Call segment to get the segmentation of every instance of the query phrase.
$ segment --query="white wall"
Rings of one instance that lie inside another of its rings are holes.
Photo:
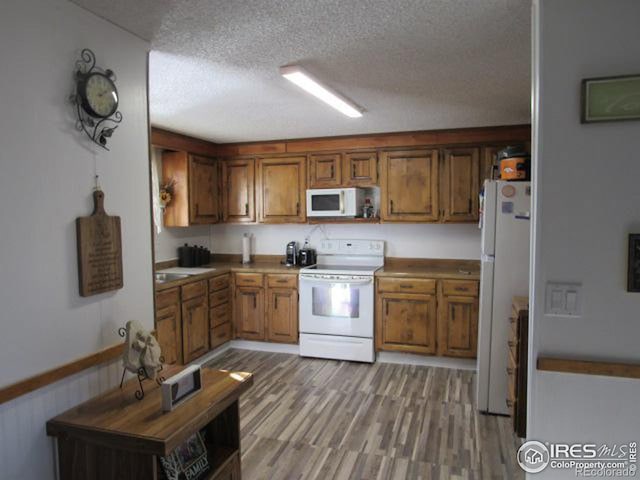
[[[286,244],[295,239],[301,247],[307,235],[311,235],[310,239],[313,246],[326,235],[330,238],[380,239],[386,241],[386,255],[392,257],[479,259],[480,251],[480,232],[476,224],[440,225],[415,224],[399,225],[382,224],[366,225],[357,224],[349,225],[324,225],[320,228],[316,225],[215,225],[211,227],[212,235],[212,248],[215,253],[241,253],[241,240],[244,233],[253,234],[252,247],[252,254],[284,254]]]
[[[0,387],[64,363],[120,340],[115,331],[128,320],[137,319],[150,328],[153,324],[151,241],[148,190],[148,145],[146,81],[146,56],[148,44],[64,0],[5,0],[0,17],[0,146],[0,222],[2,229],[0,236],[0,303],[2,310],[0,321]],[[55,414],[113,384],[116,380],[95,370],[0,406],[0,476],[4,479],[53,478],[51,442],[45,437],[44,422]],[[124,289],[83,299],[78,293],[75,217],[91,214],[93,178],[97,169],[106,198],[106,212],[121,216],[124,275]],[[74,112],[67,100],[73,89],[73,68],[81,48],[89,47],[96,53],[99,64],[115,70],[124,120],[110,141],[111,152],[91,147],[84,135],[74,130]]]
[[[640,3],[636,0],[534,0],[534,167],[535,207],[533,224],[532,317],[529,437],[546,441],[621,442],[640,439],[640,419],[637,401],[640,395],[640,382],[599,377],[536,372],[535,358],[541,355],[640,362],[638,339],[640,335],[640,294],[626,292],[627,234],[640,231],[640,163],[638,159],[640,122],[626,122],[580,125],[580,82],[582,78],[640,73],[640,31],[636,25],[640,15]],[[544,315],[544,289],[547,281],[581,282],[583,286],[583,318],[556,318]],[[548,471],[534,478],[565,478],[558,472]],[[575,478],[574,472],[564,472],[567,478]]]

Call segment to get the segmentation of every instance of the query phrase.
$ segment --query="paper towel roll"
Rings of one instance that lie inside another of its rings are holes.
[[[243,236],[242,241],[242,264],[246,264],[250,263],[251,239],[251,238],[250,234],[245,233]]]

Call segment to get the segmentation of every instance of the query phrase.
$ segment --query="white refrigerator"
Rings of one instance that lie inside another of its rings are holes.
[[[508,392],[508,360],[509,321],[513,296],[528,296],[529,278],[531,187],[529,182],[487,181],[484,185],[484,196],[481,200],[481,221],[482,237],[480,307],[478,349],[477,404],[480,411],[496,414],[509,414],[509,409],[506,403]]]

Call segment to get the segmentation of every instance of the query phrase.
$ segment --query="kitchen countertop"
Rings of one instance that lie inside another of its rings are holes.
[[[385,261],[385,266],[376,272],[375,276],[380,277],[421,278],[479,280],[480,278],[480,262],[472,260],[452,260],[430,259],[416,259],[390,258]]]
[[[264,262],[253,262],[249,264],[243,264],[235,262],[214,262],[201,266],[201,268],[213,268],[214,270],[201,274],[191,275],[187,277],[162,283],[155,283],[155,288],[156,292],[184,285],[185,284],[207,279],[220,275],[230,273],[243,273],[241,272],[252,273],[281,274],[288,273],[298,275],[300,267],[289,267],[276,261],[266,261]],[[157,272],[163,272],[160,268]]]
[[[385,266],[375,273],[375,277],[420,278],[450,279],[463,280],[480,280],[480,262],[475,260],[415,259],[390,257],[385,260]],[[222,274],[243,272],[250,273],[277,274],[299,274],[300,267],[288,267],[276,260],[264,260],[246,264],[242,264],[236,261],[215,261],[201,267],[215,269],[215,270],[163,283],[155,283],[155,290],[158,292],[173,288],[197,281],[208,279]],[[159,273],[163,269],[157,269]]]

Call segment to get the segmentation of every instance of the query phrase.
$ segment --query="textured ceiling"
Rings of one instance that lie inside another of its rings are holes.
[[[73,0],[80,5],[138,35],[151,41],[150,74],[150,110],[152,124],[219,142],[261,140],[524,123],[530,122],[530,0],[261,0],[245,1],[183,0]],[[279,75],[278,66],[295,63],[303,66],[314,75],[366,109],[363,118],[350,119],[296,88]]]

